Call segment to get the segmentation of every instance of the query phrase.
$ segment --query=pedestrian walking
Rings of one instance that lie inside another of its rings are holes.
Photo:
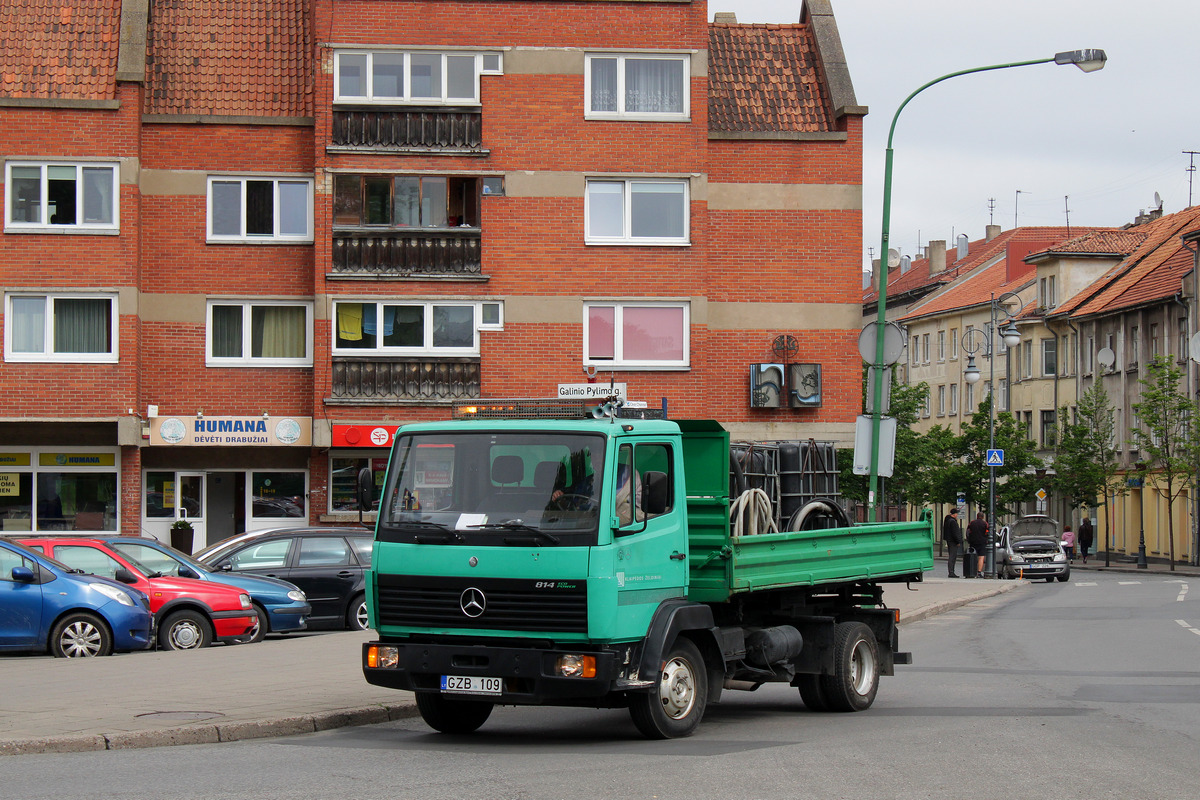
[[[1092,523],[1089,517],[1085,516],[1082,520],[1078,533],[1078,543],[1083,563],[1087,563],[1088,554],[1093,542],[1094,536],[1094,531]]]
[[[984,513],[978,512],[976,518],[968,524],[967,533],[967,540],[971,548],[975,551],[977,559],[975,577],[983,577],[984,571],[986,549],[988,545],[988,534],[989,528]]]
[[[1064,530],[1062,536],[1062,544],[1066,552],[1069,561],[1073,562],[1074,558],[1076,537],[1069,523],[1064,525]]]
[[[963,541],[961,528],[958,521],[958,507],[952,507],[944,519],[943,526],[943,540],[947,543],[948,561],[948,577],[953,578],[959,577],[954,571],[958,550]]]

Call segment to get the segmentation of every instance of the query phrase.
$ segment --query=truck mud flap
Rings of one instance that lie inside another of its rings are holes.
[[[653,679],[659,669],[666,651],[681,633],[688,632],[704,656],[709,675],[709,702],[718,703],[723,683],[724,662],[721,652],[721,642],[710,606],[680,599],[663,601],[656,611],[648,630],[639,667],[639,676],[653,686]]]

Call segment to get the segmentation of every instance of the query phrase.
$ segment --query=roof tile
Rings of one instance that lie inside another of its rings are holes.
[[[0,73],[4,78],[0,93],[7,98],[105,100],[114,98],[120,19],[120,0],[71,0],[65,6],[61,0],[6,0],[0,7]]]

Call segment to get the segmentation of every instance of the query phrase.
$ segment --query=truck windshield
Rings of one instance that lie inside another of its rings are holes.
[[[505,432],[403,434],[397,440],[387,486],[381,503],[378,537],[381,541],[414,542],[420,544],[482,544],[536,547],[595,544],[600,514],[599,496],[606,444],[603,436],[563,433]]]

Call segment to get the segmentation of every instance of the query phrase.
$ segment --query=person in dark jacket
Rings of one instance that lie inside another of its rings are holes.
[[[1078,543],[1082,558],[1083,563],[1087,563],[1087,556],[1093,542],[1094,534],[1094,529],[1089,517],[1083,517],[1078,532]]]
[[[947,545],[948,559],[948,577],[954,578],[958,577],[954,571],[958,550],[962,543],[962,534],[958,519],[958,507],[952,507],[943,522],[943,538]]]
[[[984,577],[985,555],[988,544],[988,532],[989,528],[983,512],[978,512],[976,518],[968,524],[967,535],[968,542],[977,555],[977,562],[975,577]]]

